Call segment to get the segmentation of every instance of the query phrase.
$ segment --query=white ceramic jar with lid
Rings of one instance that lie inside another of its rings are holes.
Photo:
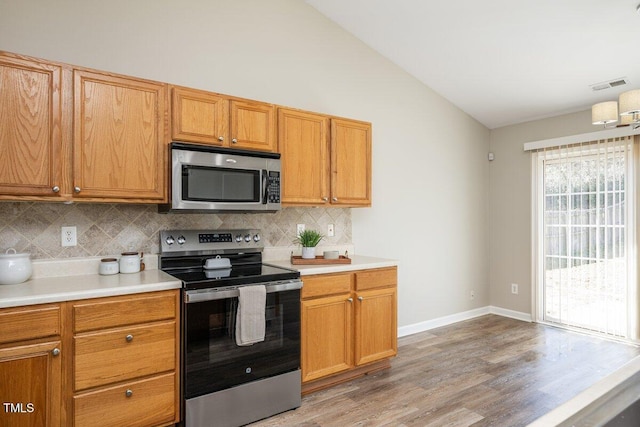
[[[135,273],[140,272],[141,264],[141,258],[139,252],[122,252],[119,262],[119,267],[120,273]]]
[[[32,267],[29,253],[19,253],[13,248],[9,248],[6,253],[0,255],[0,284],[19,284],[29,279],[32,274]]]
[[[115,258],[105,258],[101,260],[99,267],[99,275],[111,275],[119,273],[119,261]]]

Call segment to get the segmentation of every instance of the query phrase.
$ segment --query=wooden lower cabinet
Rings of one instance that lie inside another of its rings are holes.
[[[303,327],[302,338],[302,382],[310,381],[347,370],[353,366],[352,325],[352,303],[347,300],[351,297],[347,294],[302,301],[301,319]]]
[[[302,341],[302,371],[303,393],[311,392],[377,370],[389,367],[389,359],[397,354],[397,267],[385,268],[333,274],[302,276],[303,283],[301,307]]]
[[[78,301],[68,303],[69,324],[73,327],[72,345],[73,357],[68,369],[74,374],[70,377],[73,426],[157,426],[172,425],[180,421],[179,378],[180,347],[179,342],[179,313],[180,309],[179,292],[175,290]]]
[[[21,308],[0,309],[0,395],[1,399],[0,416],[0,427],[44,427],[61,425],[62,392],[63,388],[62,375],[62,344],[60,338],[60,307],[56,304],[48,304]]]

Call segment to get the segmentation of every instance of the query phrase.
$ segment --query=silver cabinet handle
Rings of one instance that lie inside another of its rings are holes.
[[[58,348],[54,348],[51,352],[53,356],[57,356],[60,355],[60,349]]]
[[[133,395],[133,391],[131,389],[127,389],[125,392],[126,397],[131,397]]]
[[[81,192],[81,188],[77,186],[74,187],[74,191],[75,193],[79,193]]]
[[[133,339],[133,335],[129,334],[126,337],[126,341],[129,342],[131,342]]]
[[[326,202],[328,201],[328,197],[322,197],[322,199],[325,203]]]
[[[224,137],[223,136],[219,136],[218,139],[220,141],[224,141]]]
[[[358,299],[359,301],[363,301],[363,297],[361,296],[359,296]]]
[[[336,197],[332,197],[332,201],[337,202],[338,200],[338,198]]]
[[[353,302],[353,298],[348,298],[347,301],[351,303]]]
[[[52,187],[52,191],[55,193],[58,193],[60,191],[60,187],[56,185],[57,186]]]
[[[233,138],[232,141],[233,144],[235,144],[239,141],[235,138]]]

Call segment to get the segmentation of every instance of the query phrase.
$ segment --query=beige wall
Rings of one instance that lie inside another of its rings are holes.
[[[531,154],[523,151],[523,143],[528,142],[600,130],[591,125],[591,111],[583,111],[542,120],[534,121],[492,130],[490,147],[496,158],[490,165],[489,231],[490,299],[492,305],[525,313],[531,313]],[[514,296],[511,292],[511,283],[519,284],[519,294]]]
[[[399,327],[489,305],[487,218],[489,167],[486,156],[489,146],[489,130],[330,21],[301,0],[180,0],[96,0],[74,1],[0,0],[0,49],[65,62],[326,113],[373,122],[373,208],[352,210],[353,243],[357,253],[399,259]],[[469,299],[469,290],[476,290],[476,300]]]

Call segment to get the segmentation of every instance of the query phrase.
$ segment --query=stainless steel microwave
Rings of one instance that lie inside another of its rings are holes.
[[[281,209],[281,191],[280,180],[281,166],[279,153],[273,153],[227,149],[195,144],[174,142],[170,144],[171,156],[171,203],[159,205],[158,211],[162,213],[173,212],[195,212],[273,212]]]

